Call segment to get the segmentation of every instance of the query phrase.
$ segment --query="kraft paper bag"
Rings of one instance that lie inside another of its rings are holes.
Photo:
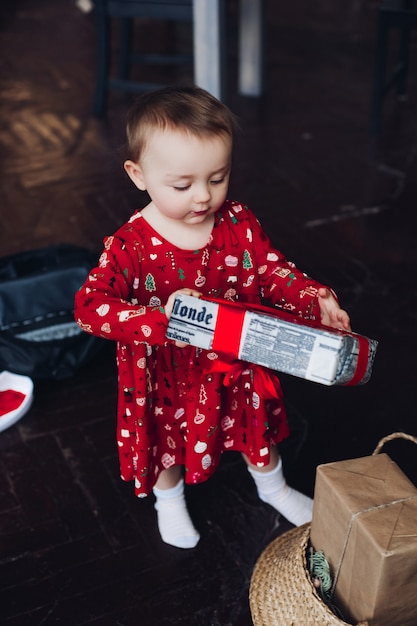
[[[386,453],[367,457],[322,465],[317,468],[313,516],[311,528],[311,542],[315,550],[322,550],[328,560],[334,580],[333,602],[342,610],[345,619],[357,622],[367,620],[370,626],[417,626],[417,489]]]

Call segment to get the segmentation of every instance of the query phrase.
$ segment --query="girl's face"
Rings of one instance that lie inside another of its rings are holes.
[[[161,217],[182,222],[189,225],[200,224],[219,209],[226,199],[230,174],[232,142],[230,138],[224,135],[207,138],[200,138],[180,130],[166,129],[153,131],[148,135],[147,143],[139,163],[126,161],[125,168],[132,181],[140,190],[148,192],[152,202],[146,207],[158,211]]]

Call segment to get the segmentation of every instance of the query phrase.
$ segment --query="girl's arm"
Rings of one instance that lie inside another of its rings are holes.
[[[350,331],[350,321],[347,312],[340,308],[337,297],[331,289],[312,279],[300,270],[291,262],[286,259],[282,253],[273,247],[269,238],[263,230],[257,219],[253,216],[252,223],[254,246],[257,256],[260,283],[262,291],[262,295],[276,306],[293,313],[305,319],[311,319],[319,321],[323,324],[335,328],[339,328]]]
[[[140,342],[145,342],[149,344],[164,344],[168,342],[165,336],[167,325],[167,317],[163,306],[146,306],[132,299],[132,287],[135,281],[140,280],[140,265],[141,253],[140,249],[118,237],[110,237],[105,240],[105,248],[101,256],[97,267],[91,270],[85,282],[76,295],[74,311],[76,321],[83,330],[94,335],[125,343]]]

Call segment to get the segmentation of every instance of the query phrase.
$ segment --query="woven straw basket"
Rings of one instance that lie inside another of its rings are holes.
[[[250,605],[252,617],[255,626],[339,626],[347,624],[333,613],[320,598],[310,579],[307,569],[306,556],[310,533],[310,523],[288,531],[280,536],[267,547],[261,555],[255,566],[250,585]],[[368,622],[362,622],[360,626],[365,626]]]
[[[306,555],[309,541],[311,524],[306,524],[289,531],[280,536],[269,545],[260,556],[255,566],[251,581],[249,594],[251,614],[254,626],[352,626],[336,616],[321,599],[312,583],[308,572]],[[380,440],[373,454],[378,454],[385,443],[397,438],[407,439],[417,443],[417,437],[403,433],[394,433]],[[357,623],[357,626],[368,626],[368,621]]]

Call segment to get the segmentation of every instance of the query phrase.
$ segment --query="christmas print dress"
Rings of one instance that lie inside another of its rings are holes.
[[[107,238],[97,267],[91,271],[75,299],[75,318],[85,332],[117,341],[118,375],[117,441],[122,479],[134,482],[136,495],[142,497],[150,493],[161,471],[175,465],[184,465],[186,482],[192,484],[207,480],[215,471],[223,451],[232,450],[244,452],[252,463],[261,467],[268,464],[270,444],[280,442],[290,434],[281,394],[274,398],[261,397],[251,364],[243,364],[237,377],[226,387],[223,373],[214,366],[218,355],[190,346],[179,348],[165,336],[168,322],[163,307],[172,292],[186,287],[198,290],[205,296],[246,303],[260,303],[261,296],[282,309],[289,310],[306,319],[320,319],[317,292],[322,285],[307,277],[274,248],[250,209],[237,202],[227,201],[216,214],[211,236],[203,250],[186,250],[177,248],[158,234],[137,211],[114,235]]]

